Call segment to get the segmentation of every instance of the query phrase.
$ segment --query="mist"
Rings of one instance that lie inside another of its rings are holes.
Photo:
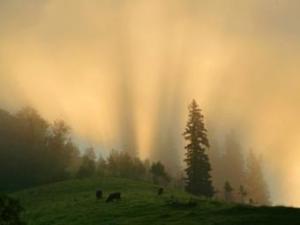
[[[299,176],[300,170],[299,163],[300,104],[298,91],[300,87],[299,65],[300,55],[300,34],[299,17],[300,3],[295,0],[264,0],[222,1],[191,0],[115,1],[46,0],[42,1],[0,0],[0,106],[13,112],[26,105],[30,105],[37,109],[41,115],[51,121],[57,118],[63,119],[71,126],[76,137],[96,145],[103,155],[113,148],[125,150],[144,158],[160,159],[173,169],[181,168],[184,149],[182,134],[187,115],[187,106],[194,97],[199,102],[206,117],[210,139],[219,139],[233,128],[238,133],[242,144],[263,157],[267,179],[271,191],[272,201],[277,204],[300,206]]]

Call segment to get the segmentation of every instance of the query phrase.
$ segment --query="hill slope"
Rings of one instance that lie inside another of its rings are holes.
[[[258,208],[232,205],[211,201],[196,199],[197,207],[191,207],[182,203],[186,202],[192,197],[182,191],[167,190],[163,196],[159,197],[156,193],[157,187],[151,184],[130,180],[114,178],[106,178],[104,179],[95,179],[75,180],[48,185],[15,193],[14,196],[19,198],[26,211],[24,217],[29,225],[149,225],[166,225],[170,224],[191,225],[195,224],[208,225],[235,225],[239,224],[248,225],[254,225],[258,224],[265,225],[272,224],[289,225],[300,224],[300,209],[277,207],[278,208],[264,207]],[[94,191],[100,188],[105,191],[105,197],[109,192],[118,191],[122,191],[122,201],[111,203],[105,203],[105,200],[96,200]],[[181,204],[166,204],[172,194],[180,200]]]

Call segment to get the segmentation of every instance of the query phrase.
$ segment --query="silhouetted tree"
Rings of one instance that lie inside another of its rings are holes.
[[[67,166],[65,170],[68,176],[72,177],[76,176],[77,171],[78,173],[79,168],[81,165],[81,161],[80,152],[77,146],[70,140],[70,142],[69,140],[65,146],[65,150],[69,153],[68,156],[68,162],[66,166]]]
[[[23,163],[21,163],[22,159],[25,157],[24,154],[19,147],[20,145],[16,143],[17,134],[16,123],[16,118],[9,113],[5,111],[0,109],[0,167],[0,188],[10,189],[15,187],[13,186],[17,186],[15,178],[18,172],[17,167],[23,167]]]
[[[150,170],[150,172],[152,175],[153,183],[158,184],[164,182],[168,183],[170,180],[170,179],[167,173],[166,173],[164,165],[160,162],[159,161],[157,162],[152,163]]]
[[[66,122],[59,120],[61,121],[55,121],[50,128],[50,134],[47,138],[47,148],[48,146],[47,157],[47,171],[51,173],[52,181],[54,181],[66,179],[68,175],[67,170],[71,160],[77,150],[74,146],[70,138],[70,128],[64,123]]]
[[[213,150],[209,152],[213,170],[212,175],[214,185],[217,189],[222,190],[226,181],[229,181],[232,186],[235,190],[239,190],[240,185],[245,184],[246,172],[246,168],[243,148],[241,144],[237,132],[232,131],[224,137],[224,141],[220,141],[220,138],[216,139],[212,139],[212,143],[210,149]],[[233,198],[237,200],[240,199],[239,193],[235,192]],[[219,195],[219,197],[223,199],[225,195]]]
[[[185,160],[187,167],[185,170],[187,176],[186,179],[186,190],[191,193],[208,197],[212,197],[214,192],[210,175],[211,167],[208,156],[206,151],[209,147],[209,142],[207,136],[207,131],[204,124],[204,118],[198,105],[194,99],[189,106],[189,117],[184,134],[183,133],[184,137],[188,142],[185,148],[186,150],[186,156]]]
[[[268,188],[263,174],[261,162],[254,154],[252,151],[250,151],[247,160],[247,172],[246,183],[248,191],[248,194],[251,200],[257,204],[262,205],[266,205],[270,204],[270,200]]]
[[[96,161],[96,156],[93,148],[91,147],[89,148],[87,148],[82,158],[81,166],[80,167],[78,171],[77,176],[79,178],[83,178],[90,177],[94,175],[95,175],[96,169],[96,164],[95,159]]]
[[[108,165],[106,160],[100,155],[96,163],[96,173],[97,175],[103,177],[101,176],[105,176],[108,175],[109,171],[108,173]]]
[[[49,129],[49,125],[38,113],[35,109],[29,107],[25,107],[18,112],[15,116],[15,136],[9,137],[14,139],[13,147],[16,155],[10,161],[18,164],[13,164],[12,173],[19,178],[12,178],[16,186],[23,186],[25,187],[42,183],[47,182],[48,178],[47,163],[49,159],[47,154],[47,137]],[[10,151],[8,148],[6,151]],[[22,175],[18,174],[21,173]]]
[[[137,157],[131,157],[133,158],[133,162],[132,175],[131,177],[135,179],[144,179],[144,178],[146,174],[146,168],[144,163]]]
[[[107,167],[110,174],[114,176],[124,177],[128,178],[137,179],[143,179],[146,173],[146,169],[145,166],[141,160],[134,156],[133,156],[127,152],[121,152],[114,150],[113,149],[107,159]]]
[[[211,139],[210,140],[210,150],[208,154],[211,164],[212,169],[211,174],[212,178],[213,186],[215,190],[214,197],[218,199],[223,199],[223,191],[216,191],[219,190],[223,190],[224,182],[225,184],[226,179],[224,175],[224,170],[223,149],[223,145],[219,143],[219,140],[215,138]],[[214,135],[211,136],[214,137]]]
[[[152,165],[151,161],[148,159],[147,159],[143,161],[143,166],[145,170],[145,173],[143,177],[143,180],[149,181],[153,180],[151,179],[153,178],[150,170]]]
[[[244,204],[245,202],[245,198],[246,198],[248,193],[247,192],[244,186],[242,185],[240,185],[239,190],[240,202]]]
[[[224,185],[224,198],[226,202],[232,202],[233,200],[233,192],[234,190],[230,183],[227,180]]]
[[[19,111],[14,115],[0,109],[0,183],[0,189],[12,190],[60,180],[68,178],[72,170],[72,163],[79,159],[78,150],[71,140],[69,128],[61,120],[51,125],[40,116],[34,108],[26,107]]]
[[[242,148],[235,133],[232,130],[227,136],[225,140],[225,146],[223,158],[223,164],[224,166],[223,171],[223,175],[226,180],[230,180],[231,185],[236,189],[238,189],[240,185],[244,183],[245,181],[245,165],[242,153]]]

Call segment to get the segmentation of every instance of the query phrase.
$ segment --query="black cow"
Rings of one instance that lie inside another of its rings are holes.
[[[102,190],[97,190],[96,193],[96,198],[98,199],[102,199],[103,195],[103,194]]]
[[[112,202],[116,200],[121,200],[121,193],[119,192],[114,192],[116,193],[111,193],[106,200],[107,203]]]
[[[158,194],[159,196],[163,194],[164,193],[164,189],[163,188],[159,188],[158,190]]]

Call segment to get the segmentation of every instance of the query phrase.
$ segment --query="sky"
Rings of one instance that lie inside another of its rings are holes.
[[[187,115],[187,107],[192,98],[198,101],[205,115],[210,137],[220,137],[232,129],[239,133],[240,139],[246,149],[251,149],[263,158],[268,183],[270,187],[273,203],[300,206],[300,118],[300,68],[300,2],[296,0],[148,0],[5,0],[0,0],[0,107],[14,112],[23,106],[30,105],[36,108],[42,116],[52,121],[58,118],[63,119],[71,126],[76,138],[95,145],[103,155],[112,148],[124,149],[134,152],[143,158],[162,159],[174,167],[179,166],[183,155],[182,134]]]

